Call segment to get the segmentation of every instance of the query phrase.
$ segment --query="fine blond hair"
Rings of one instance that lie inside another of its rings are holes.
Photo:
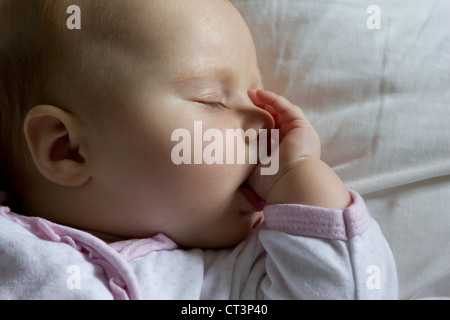
[[[7,191],[11,199],[8,205],[20,211],[20,199],[32,190],[34,169],[31,160],[23,131],[23,120],[30,109],[39,104],[59,104],[58,93],[54,85],[59,77],[69,78],[74,76],[74,72],[83,72],[83,66],[79,64],[67,64],[68,56],[72,59],[80,56],[80,49],[77,44],[81,37],[86,36],[87,32],[82,31],[74,32],[67,28],[68,6],[75,5],[80,6],[84,25],[90,30],[92,43],[100,39],[104,40],[114,34],[110,29],[111,11],[106,9],[109,4],[116,1],[86,0],[0,0],[0,20],[2,24],[0,32],[0,190]],[[92,52],[83,55],[88,58]]]

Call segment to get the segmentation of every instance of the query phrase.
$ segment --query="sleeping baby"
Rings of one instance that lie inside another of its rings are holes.
[[[321,160],[320,139],[301,109],[283,97],[264,89],[251,34],[241,15],[228,0],[95,0],[0,0],[0,50],[1,188],[9,193],[0,212],[0,299],[389,299],[397,297],[397,276],[392,254],[376,222],[371,218],[360,195],[348,189],[330,167]],[[76,5],[80,13],[80,28],[69,29],[66,22],[70,5]]]

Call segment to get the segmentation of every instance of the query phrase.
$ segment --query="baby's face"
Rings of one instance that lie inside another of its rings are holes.
[[[88,127],[86,134],[90,140],[90,162],[92,178],[89,184],[96,204],[91,213],[84,218],[89,229],[125,238],[146,237],[162,232],[182,246],[221,247],[234,245],[243,240],[262,219],[261,209],[239,189],[254,169],[254,164],[201,164],[174,164],[173,148],[180,145],[182,139],[172,139],[172,134],[178,129],[186,129],[191,133],[192,159],[195,151],[194,142],[204,139],[198,134],[198,125],[201,121],[202,133],[211,128],[218,129],[226,138],[226,129],[271,129],[274,121],[269,114],[253,105],[247,94],[248,89],[256,89],[262,86],[253,42],[249,31],[241,16],[227,0],[165,0],[161,1],[136,1],[129,27],[138,43],[127,52],[119,51],[111,57],[117,61],[115,74],[122,74],[114,82],[116,86],[111,94],[126,91],[126,98],[108,102],[97,123]],[[214,103],[223,103],[227,108],[219,107]],[[212,143],[203,141],[203,148]],[[197,132],[193,128],[197,120]]]

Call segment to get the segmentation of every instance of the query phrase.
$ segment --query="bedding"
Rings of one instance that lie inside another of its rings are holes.
[[[444,274],[450,265],[450,124],[450,2],[437,0],[423,1],[378,0],[373,2],[340,0],[233,0],[245,18],[254,36],[265,87],[287,97],[303,109],[321,136],[323,159],[333,167],[348,187],[363,195],[372,214],[380,224],[396,258],[399,280],[400,299],[436,294],[441,296],[445,290],[433,291],[434,279],[446,279]],[[447,296],[450,296],[450,281],[447,281]],[[427,294],[417,292],[427,286]]]
[[[321,136],[323,160],[333,167],[349,188],[355,190],[364,197],[370,212],[378,222],[391,247],[397,263],[401,299],[450,296],[450,243],[448,239],[450,228],[450,35],[450,2],[435,0],[378,0],[374,3],[365,1],[333,0],[232,0],[247,21],[254,37],[265,87],[287,97],[303,109]],[[0,191],[0,203],[5,196]]]

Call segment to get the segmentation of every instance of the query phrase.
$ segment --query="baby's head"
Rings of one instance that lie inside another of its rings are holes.
[[[79,0],[75,1],[47,0],[0,0],[0,19],[7,23],[0,31],[0,98],[1,144],[2,154],[0,168],[5,186],[20,202],[24,214],[37,216],[94,233],[108,241],[131,238],[149,237],[163,232],[182,246],[221,247],[234,245],[245,238],[262,217],[261,209],[240,188],[256,167],[252,164],[209,164],[175,165],[172,156],[174,147],[180,141],[173,141],[173,133],[182,127],[192,133],[192,151],[196,148],[194,124],[201,122],[203,131],[212,128],[224,133],[226,129],[251,129],[272,128],[273,120],[270,114],[253,105],[247,92],[262,86],[253,41],[244,20],[228,0]],[[81,11],[80,29],[69,30],[66,24],[72,13],[66,8],[76,4]]]

